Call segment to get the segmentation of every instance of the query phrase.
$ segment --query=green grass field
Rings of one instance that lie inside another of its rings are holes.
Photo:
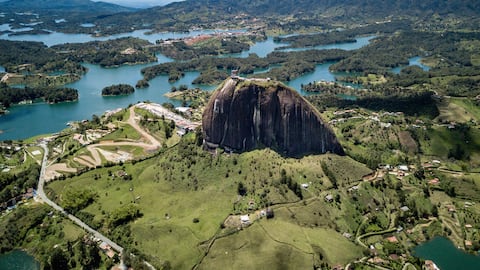
[[[276,239],[269,237],[262,224],[255,224],[250,227],[230,236],[216,240],[212,248],[198,269],[225,269],[226,265],[230,269],[308,269],[312,268],[314,260],[314,256],[288,244],[278,242]]]
[[[158,264],[169,261],[174,269],[190,268],[199,262],[205,251],[205,246],[200,244],[219,233],[221,223],[230,213],[245,213],[249,211],[247,207],[249,201],[255,201],[255,209],[265,207],[265,202],[278,203],[290,203],[298,201],[296,195],[285,186],[279,182],[281,169],[296,183],[311,183],[310,187],[302,192],[304,197],[313,199],[332,186],[321,167],[321,162],[325,162],[335,176],[341,186],[361,180],[362,175],[369,173],[369,169],[347,157],[332,155],[307,156],[301,159],[284,158],[269,149],[257,150],[241,154],[222,154],[214,156],[187,142],[191,139],[187,136],[178,146],[169,149],[158,157],[134,164],[127,163],[122,166],[96,169],[70,179],[50,183],[49,187],[56,193],[58,202],[62,204],[64,193],[68,190],[94,189],[97,195],[95,201],[81,211],[93,214],[95,222],[105,229],[105,222],[111,213],[123,205],[135,202],[143,215],[130,224],[133,246]],[[279,264],[290,263],[312,266],[313,253],[317,252],[322,245],[321,239],[315,237],[315,229],[311,229],[302,223],[291,223],[280,220],[261,224],[276,238],[284,242],[295,241],[301,251],[288,245],[280,244],[274,239],[265,239],[269,244],[264,247],[256,237],[249,239],[253,246],[266,250],[272,254],[290,254],[289,259]],[[355,249],[346,257],[333,250],[323,247],[325,262],[330,264],[341,263],[358,256],[359,251]],[[237,185],[241,182],[247,187],[247,193],[243,199],[238,201]],[[308,208],[296,203],[295,211],[301,216],[304,210],[310,212],[315,204]],[[255,225],[244,230],[253,236],[262,231]],[[117,176],[120,171],[124,171],[133,178],[127,181]],[[241,253],[248,257],[258,252],[249,248]],[[342,242],[350,248],[355,246],[337,233]],[[235,235],[220,239],[218,243],[237,238]],[[292,234],[281,235],[285,228],[292,230]],[[260,260],[256,262],[260,267],[265,262]],[[242,259],[238,263],[238,268],[244,265]],[[205,261],[206,269],[209,264],[209,256]],[[310,242],[309,238],[315,238],[315,243]],[[200,222],[192,222],[196,218]],[[298,238],[292,237],[298,233]]]
[[[480,107],[475,104],[473,100],[464,98],[450,98],[438,103],[437,107],[438,106],[440,114],[436,119],[438,121],[443,122],[447,122],[465,123],[473,120],[478,121],[480,120]]]
[[[115,140],[113,141],[129,139],[132,140],[138,140],[142,137],[141,136],[133,127],[128,124],[119,124],[119,128],[115,131],[103,137],[102,140]]]

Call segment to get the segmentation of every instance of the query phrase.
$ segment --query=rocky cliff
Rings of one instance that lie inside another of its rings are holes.
[[[205,146],[211,149],[219,147],[224,148],[228,151],[241,152],[260,147],[269,147],[278,151],[282,154],[289,156],[298,156],[311,153],[323,153],[330,152],[340,154],[344,153],[333,132],[322,119],[317,110],[295,91],[278,82],[259,79],[233,79],[229,78],[214,92],[204,112],[202,124]]]

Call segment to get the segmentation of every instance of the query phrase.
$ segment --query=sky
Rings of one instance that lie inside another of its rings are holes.
[[[124,6],[130,7],[143,8],[155,6],[160,6],[165,5],[172,2],[178,2],[183,0],[93,0],[95,1],[99,1],[112,3]]]

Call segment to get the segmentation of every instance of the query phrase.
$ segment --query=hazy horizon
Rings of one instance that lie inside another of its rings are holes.
[[[179,2],[184,0],[94,0],[92,1],[99,2],[106,2],[124,6],[128,7],[141,8],[146,8],[156,6],[162,6],[168,4],[172,2]]]

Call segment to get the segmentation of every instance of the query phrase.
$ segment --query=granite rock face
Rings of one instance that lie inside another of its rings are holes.
[[[202,126],[205,146],[210,149],[221,147],[227,151],[242,152],[263,147],[269,147],[286,156],[299,156],[307,154],[316,154],[330,152],[344,155],[343,149],[332,131],[322,119],[318,111],[299,94],[295,90],[291,89],[280,83],[264,79],[255,79],[229,78],[214,92],[203,114]]]

